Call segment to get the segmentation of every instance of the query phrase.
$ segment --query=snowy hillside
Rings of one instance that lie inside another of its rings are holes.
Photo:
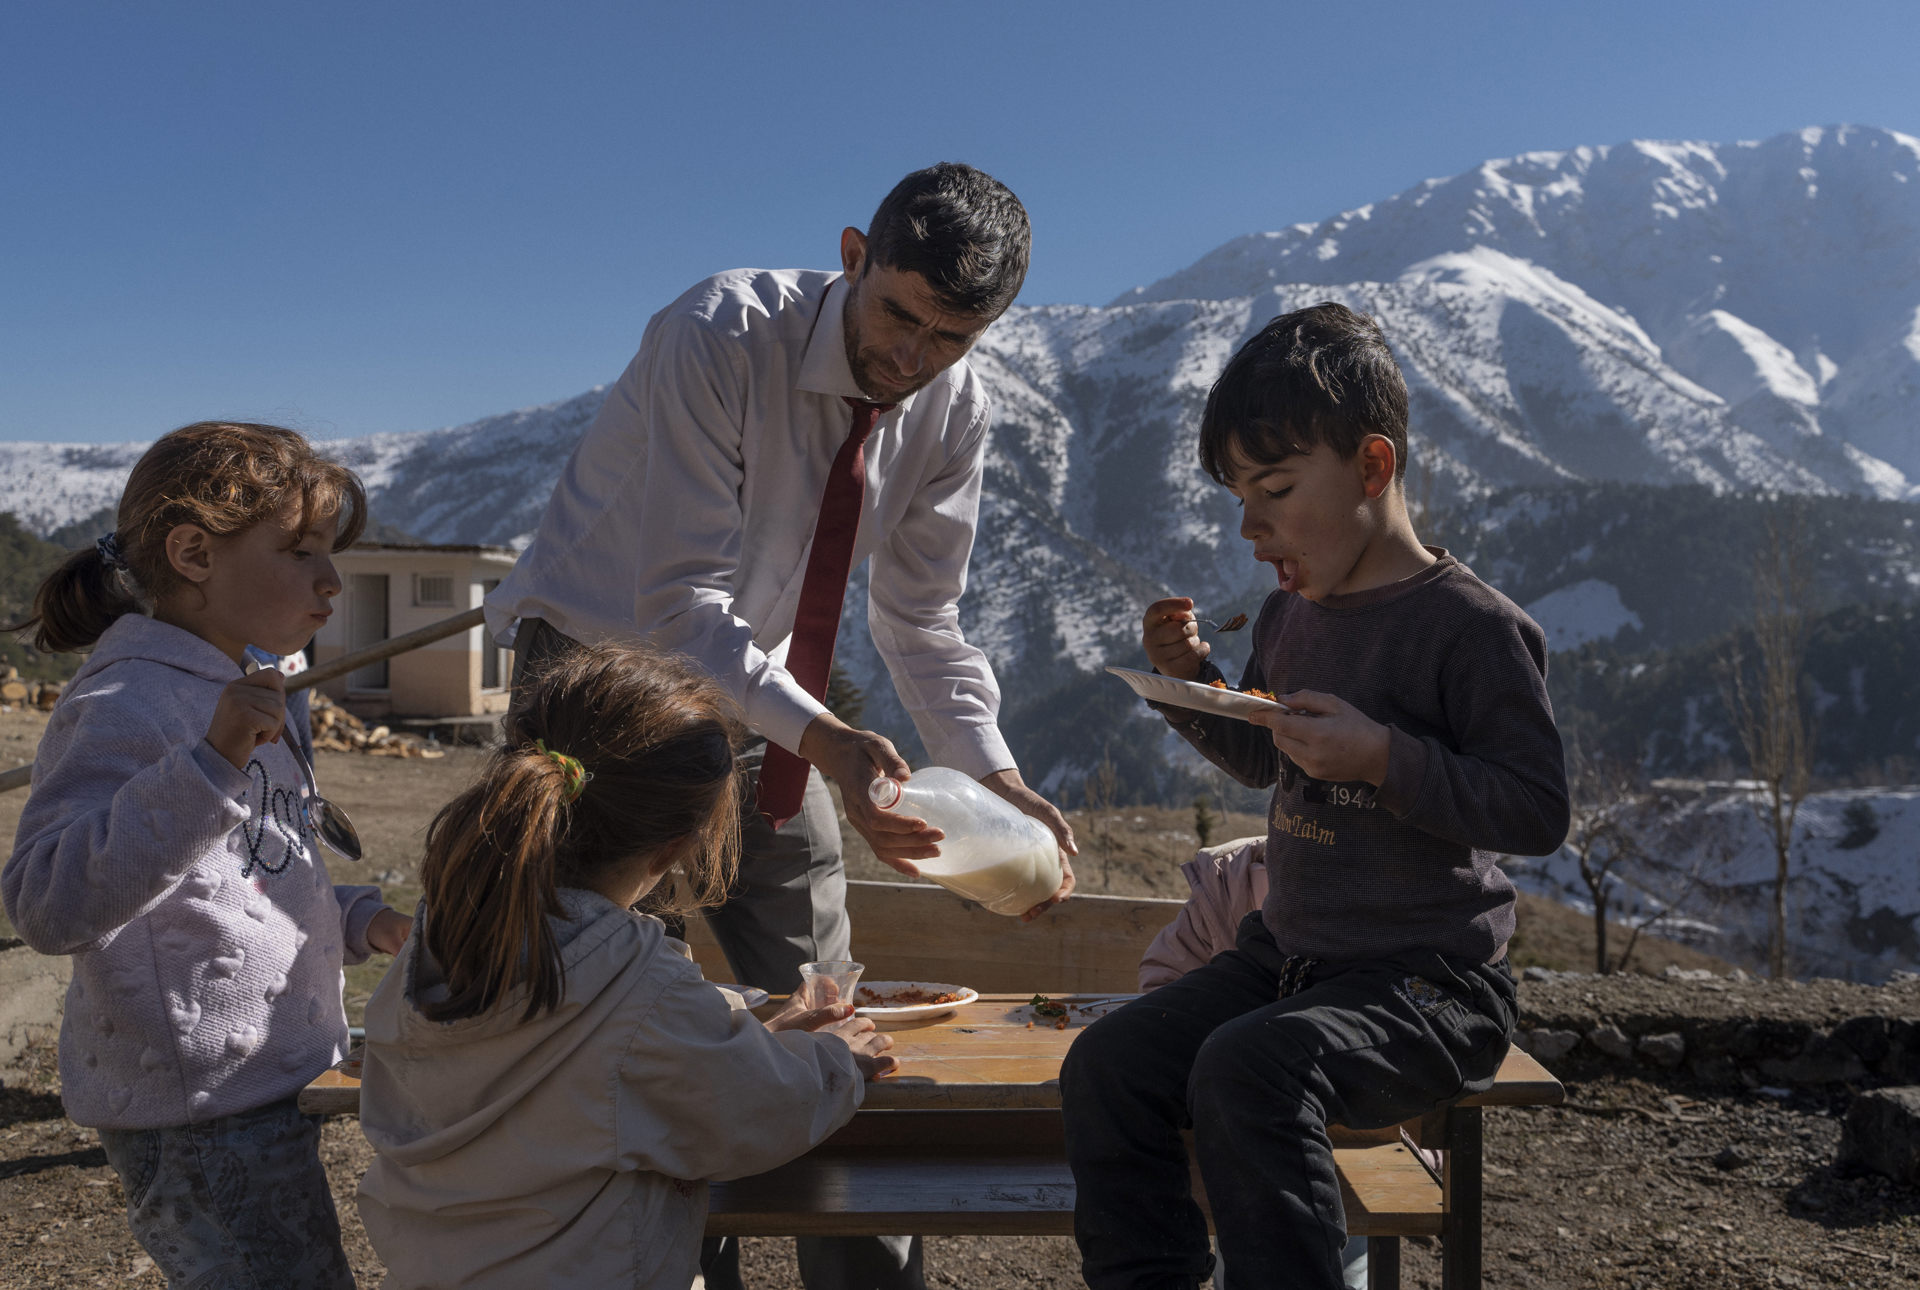
[[[1794,974],[1880,982],[1896,971],[1920,971],[1920,791],[1875,789],[1813,794],[1798,816],[1788,889],[1789,924]],[[1775,861],[1754,809],[1753,796],[1722,785],[1681,792],[1656,809],[1647,837],[1688,839],[1686,845],[1643,868],[1627,872],[1609,899],[1613,918],[1634,925],[1665,911],[1668,919],[1651,929],[1659,935],[1686,941],[1753,970],[1765,970]],[[1564,851],[1550,858],[1510,861],[1507,869],[1521,888],[1591,911],[1592,904],[1573,855]]]

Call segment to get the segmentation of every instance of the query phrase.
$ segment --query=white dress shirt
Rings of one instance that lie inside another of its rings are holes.
[[[842,313],[849,290],[838,272],[744,269],[708,278],[652,318],[635,356],[561,474],[532,544],[486,603],[490,631],[509,646],[519,619],[538,617],[583,643],[639,636],[697,659],[732,691],[754,730],[794,752],[808,723],[825,710],[783,667],[829,467],[849,433],[852,413],[843,397],[862,398],[846,358]],[[881,418],[865,446],[865,495],[852,561],[870,560],[868,620],[875,643],[933,761],[978,777],[1016,765],[997,729],[999,689],[985,655],[961,636],[957,611],[975,531],[991,402],[964,358]]]

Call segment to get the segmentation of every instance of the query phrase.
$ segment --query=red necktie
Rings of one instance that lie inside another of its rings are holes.
[[[811,695],[820,700],[826,691],[864,495],[864,445],[881,415],[895,406],[845,399],[853,409],[851,429],[832,464],[820,506],[786,660],[786,670]],[[765,752],[758,788],[758,808],[775,829],[800,812],[810,764],[770,741]]]

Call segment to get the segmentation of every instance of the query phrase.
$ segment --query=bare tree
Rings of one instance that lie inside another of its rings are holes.
[[[1112,814],[1117,802],[1118,783],[1117,768],[1110,757],[1110,748],[1103,746],[1102,758],[1094,770],[1083,780],[1083,792],[1095,840],[1101,856],[1102,890],[1110,890],[1110,868],[1113,850]]]
[[[1805,509],[1796,499],[1779,499],[1766,511],[1761,542],[1754,559],[1752,636],[1755,657],[1750,667],[1737,637],[1723,665],[1723,696],[1757,788],[1749,799],[1773,849],[1776,861],[1768,958],[1770,976],[1783,980],[1788,974],[1786,901],[1795,821],[1811,781],[1812,724],[1802,676],[1810,627],[1811,575]]]
[[[1613,972],[1608,948],[1609,910],[1614,887],[1623,877],[1618,871],[1643,858],[1635,811],[1639,790],[1638,775],[1630,766],[1588,755],[1577,744],[1569,750],[1568,777],[1571,808],[1569,833],[1564,845],[1574,855],[1593,907],[1596,973]]]
[[[1732,836],[1709,815],[1701,813],[1679,827],[1663,827],[1660,832],[1666,846],[1688,857],[1686,864],[1676,865],[1660,861],[1642,847],[1637,857],[1631,882],[1643,894],[1649,913],[1634,921],[1614,971],[1625,972],[1641,935],[1683,912],[1707,881],[1720,875],[1736,850]],[[1642,817],[1650,822],[1655,818],[1650,812]]]
[[[1574,855],[1593,907],[1596,972],[1627,972],[1642,933],[1652,932],[1687,908],[1701,888],[1725,867],[1734,852],[1729,835],[1706,816],[1677,822],[1648,793],[1637,769],[1623,762],[1587,754],[1576,742],[1568,750],[1568,774],[1571,817],[1566,849]],[[1611,913],[1617,902],[1629,932],[1616,960],[1610,952]],[[1623,886],[1638,894],[1632,902],[1618,899]],[[1685,856],[1684,863],[1666,859],[1667,855]],[[1637,916],[1626,913],[1634,904],[1641,908]]]

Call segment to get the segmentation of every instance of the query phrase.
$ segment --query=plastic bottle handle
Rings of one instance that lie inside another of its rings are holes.
[[[891,810],[901,799],[903,792],[900,782],[890,777],[884,776],[872,780],[867,791],[871,802],[882,810]]]

